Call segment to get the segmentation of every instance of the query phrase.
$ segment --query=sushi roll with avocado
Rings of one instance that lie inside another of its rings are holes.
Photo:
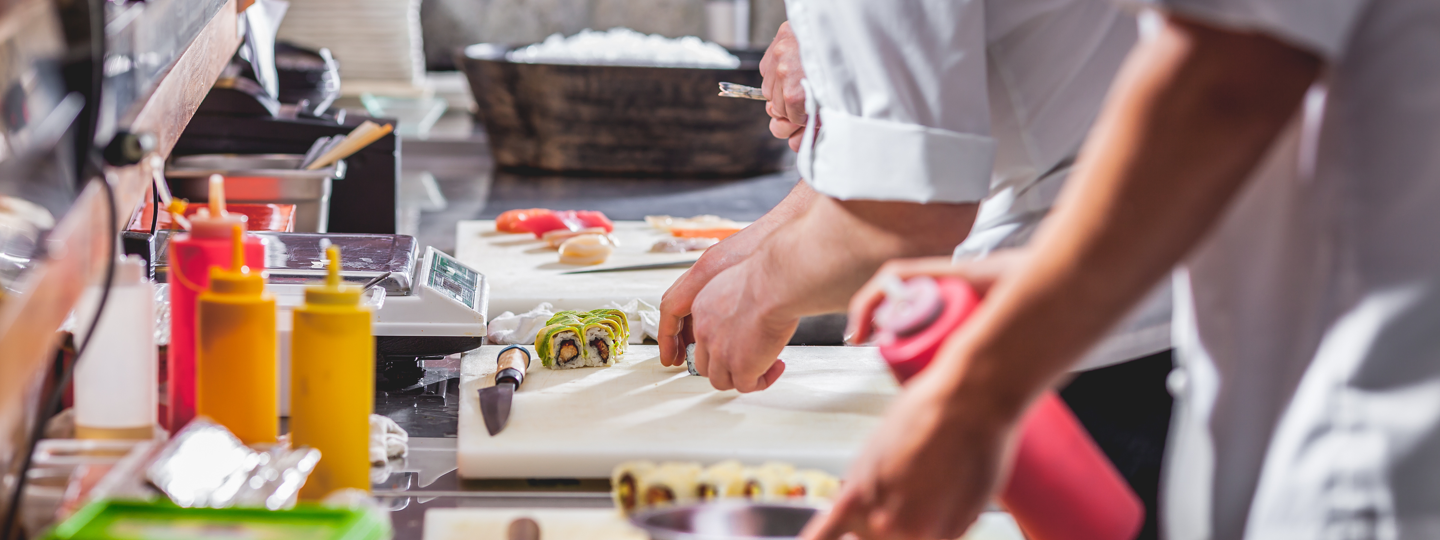
[[[568,369],[586,367],[585,343],[582,339],[583,329],[569,324],[560,323],[550,325],[543,328],[538,332],[535,347],[544,367],[555,369]]]
[[[694,463],[672,462],[662,464],[649,473],[642,476],[639,483],[640,507],[647,508],[685,504],[696,500],[696,482],[701,472],[701,465]]]
[[[618,509],[624,514],[628,514],[640,507],[641,501],[639,487],[642,478],[655,470],[656,466],[653,462],[645,461],[633,461],[619,464],[613,469],[611,480],[612,496]]]
[[[583,325],[585,366],[604,367],[612,364],[616,353],[616,336],[611,326],[601,319],[591,319]]]
[[[701,472],[697,479],[696,486],[696,494],[698,499],[702,501],[731,498],[743,498],[744,482],[744,467],[739,461],[729,460],[712,465]]]
[[[840,488],[840,480],[832,475],[823,471],[812,469],[805,469],[794,472],[788,481],[788,489],[787,496],[792,499],[802,499],[807,503],[816,504],[831,502],[838,493]]]
[[[774,501],[786,499],[790,489],[789,483],[794,472],[794,467],[789,464],[777,462],[768,462],[758,467],[746,469],[743,477],[744,481],[742,492],[745,498],[755,501]]]

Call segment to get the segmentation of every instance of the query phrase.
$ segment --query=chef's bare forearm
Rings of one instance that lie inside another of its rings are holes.
[[[841,311],[847,307],[850,298],[883,263],[892,258],[946,255],[967,235],[977,208],[976,204],[929,204],[877,201],[841,201],[818,194],[802,217],[775,230],[747,264],[756,277],[751,281],[764,289],[756,297],[766,305],[758,306],[764,313],[786,318]]]
[[[1018,274],[996,285],[974,317],[946,342],[939,360],[940,376],[952,381],[959,406],[975,408],[974,396],[984,396],[986,407],[1012,420],[1036,394],[1059,378],[1075,360],[1197,244],[1215,222],[1295,112],[1322,65],[1316,57],[1264,36],[1228,32],[1172,19],[1158,38],[1139,46],[1129,58],[1081,154],[1081,160],[1054,213],[1032,243],[1032,257]]]
[[[755,228],[758,232],[767,235],[780,226],[795,220],[804,214],[810,207],[817,194],[804,180],[799,180],[785,198],[768,212],[746,229]]]

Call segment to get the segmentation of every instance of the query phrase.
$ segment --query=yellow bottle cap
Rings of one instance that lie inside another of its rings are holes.
[[[217,266],[211,268],[209,288],[213,293],[253,296],[260,296],[264,291],[264,277],[258,272],[253,272],[245,265],[244,248],[244,227],[238,224],[233,226],[231,235],[233,244],[231,269],[227,270]]]
[[[341,265],[340,250],[339,246],[332,245],[327,248],[326,254],[327,260],[327,277],[324,284],[307,287],[305,293],[305,299],[308,304],[323,305],[344,305],[353,306],[359,304],[362,291],[361,287],[346,285],[342,282],[340,274]]]

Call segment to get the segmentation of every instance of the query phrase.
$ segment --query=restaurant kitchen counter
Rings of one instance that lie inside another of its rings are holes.
[[[794,169],[745,179],[680,179],[611,177],[531,176],[494,170],[482,133],[469,139],[436,141],[406,140],[403,147],[400,221],[402,234],[414,234],[419,242],[454,254],[457,222],[465,220],[490,219],[507,209],[537,207],[598,210],[617,220],[638,220],[652,214],[689,215],[714,214],[741,221],[755,220],[784,198],[799,178]],[[396,540],[420,540],[423,536],[423,515],[428,509],[474,507],[611,508],[608,480],[461,480],[456,472],[456,437],[459,403],[459,355],[426,362],[426,385],[406,391],[376,392],[375,411],[394,420],[411,435],[409,455],[372,471],[373,493],[392,513]]]

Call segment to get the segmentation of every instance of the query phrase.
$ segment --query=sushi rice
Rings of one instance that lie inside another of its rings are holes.
[[[778,462],[767,462],[759,467],[747,469],[744,477],[743,496],[754,501],[779,501],[788,498],[790,487],[789,482],[795,470],[792,465]]]
[[[759,502],[801,502],[817,506],[827,505],[839,494],[840,479],[823,471],[813,469],[797,470],[788,463],[769,462],[757,467],[745,467],[739,461],[728,460],[703,468],[694,462],[668,462],[657,465],[647,461],[634,461],[619,464],[612,472],[612,496],[618,509],[625,514],[656,507],[726,499],[748,499]]]
[[[615,364],[626,351],[629,337],[628,322],[622,312],[612,309],[598,309],[588,312],[582,312],[571,310],[556,312],[537,334],[535,344],[537,354],[540,358],[543,366],[552,369],[571,369],[585,367],[606,367]]]
[[[696,481],[702,469],[697,463],[668,462],[662,464],[648,474],[642,476],[638,485],[641,505],[650,508],[672,505],[681,505],[697,501]]]

